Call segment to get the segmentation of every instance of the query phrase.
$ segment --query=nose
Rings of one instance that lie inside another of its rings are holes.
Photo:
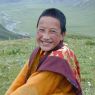
[[[43,39],[47,39],[45,40],[50,39],[48,31],[47,30],[44,34],[43,32]]]

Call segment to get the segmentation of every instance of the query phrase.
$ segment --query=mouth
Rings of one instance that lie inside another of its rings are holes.
[[[53,43],[50,41],[41,41],[41,42],[44,46],[48,46],[49,45]]]

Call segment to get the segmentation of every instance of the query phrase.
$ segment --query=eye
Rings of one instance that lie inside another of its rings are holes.
[[[46,31],[42,28],[39,28],[38,31],[39,32],[43,32]]]
[[[51,33],[57,33],[57,31],[55,30],[51,30]]]

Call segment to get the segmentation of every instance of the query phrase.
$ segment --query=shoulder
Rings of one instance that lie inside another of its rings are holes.
[[[57,56],[58,57],[67,59],[67,57],[74,57],[75,53],[74,55],[73,49],[72,51],[66,43],[64,43],[62,47],[59,49],[51,52],[49,56]]]

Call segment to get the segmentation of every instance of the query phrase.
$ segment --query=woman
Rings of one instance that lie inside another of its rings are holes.
[[[35,49],[30,57],[29,61],[25,64],[23,68],[17,77],[8,90],[5,95],[82,95],[82,93],[80,85],[80,73],[79,64],[76,57],[74,53],[64,42],[64,38],[66,31],[66,19],[64,14],[59,10],[54,8],[49,8],[51,9],[46,9],[40,16],[37,23],[37,33],[36,37],[38,45],[39,46]]]

